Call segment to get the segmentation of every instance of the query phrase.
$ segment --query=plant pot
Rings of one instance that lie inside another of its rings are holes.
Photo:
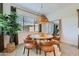
[[[9,35],[4,35],[4,47],[5,49],[8,43],[9,43],[10,37]]]
[[[5,49],[5,52],[10,53],[14,51],[16,47],[14,42],[10,43],[8,43]]]

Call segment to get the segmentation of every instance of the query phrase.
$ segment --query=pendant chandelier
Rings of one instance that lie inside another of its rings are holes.
[[[40,15],[39,18],[38,22],[40,23],[38,24],[44,24],[48,23],[48,18],[44,15]],[[41,9],[43,12],[42,8],[43,10],[43,4],[41,4]]]

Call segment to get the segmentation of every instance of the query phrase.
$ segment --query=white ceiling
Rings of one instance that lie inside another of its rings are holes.
[[[68,7],[79,6],[79,4],[75,3],[77,4],[69,3],[44,3],[42,4],[43,6],[42,10],[41,7],[41,3],[17,3],[17,5],[18,5],[25,8],[26,9],[36,12],[39,14],[40,13],[41,14],[45,14],[46,16],[51,15],[53,15],[60,10],[64,9],[62,10],[64,10],[65,7],[65,10],[67,6]],[[30,20],[32,21],[29,20],[24,21],[27,22],[26,24],[30,23],[28,24],[31,24],[35,21]],[[47,18],[51,21],[50,17]],[[56,21],[56,23],[57,23],[57,22]]]
[[[41,3],[19,3],[17,4],[27,9],[29,9],[35,12],[47,15],[48,14],[55,13],[57,11],[66,7],[69,7],[70,5],[70,7],[78,5],[76,4],[68,3],[70,4],[66,3],[42,3],[43,7],[42,9],[41,7]]]

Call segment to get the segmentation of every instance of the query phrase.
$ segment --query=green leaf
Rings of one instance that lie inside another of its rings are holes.
[[[0,27],[3,27],[5,33],[14,34],[16,34],[20,29],[21,31],[20,26],[20,24],[16,22],[17,20],[17,16],[15,12],[10,13],[12,14],[3,14],[5,15],[1,14],[0,15]]]

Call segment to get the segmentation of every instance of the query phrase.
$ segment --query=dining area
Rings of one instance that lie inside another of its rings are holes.
[[[35,21],[34,22],[34,30],[33,32],[32,29],[33,31],[33,28],[31,28],[31,32],[32,31],[30,34],[29,33],[25,39],[24,38],[24,43],[23,54],[25,54],[26,49],[27,51],[27,56],[30,56],[30,54],[34,48],[36,52],[33,52],[39,55],[41,55],[43,51],[44,56],[48,56],[51,52],[52,54],[50,55],[56,56],[58,52],[59,54],[60,55],[59,51],[60,53],[61,51],[61,46],[60,48],[61,39],[60,41],[61,35],[61,20],[60,19],[56,21],[49,21],[47,17],[44,15],[40,15],[38,21],[37,20]],[[35,26],[35,22],[36,23],[38,24],[38,28]],[[36,29],[39,29],[37,30],[39,31],[35,31]]]
[[[1,11],[2,9],[3,13],[1,16],[0,14],[0,21],[1,19],[0,26],[0,43],[1,41],[0,46],[1,48],[0,49],[1,53],[0,51],[0,56],[77,56],[79,55],[79,51],[78,46],[79,44],[77,35],[78,36],[79,36],[77,32],[77,26],[76,28],[77,23],[77,19],[75,16],[74,18],[75,13],[77,17],[77,14],[79,10],[75,11],[78,5],[74,4],[55,4],[51,3],[52,4],[45,3],[47,4],[43,3],[37,4],[35,3],[31,4],[33,3],[26,4],[28,3],[18,3],[20,4],[16,3],[17,4],[13,3],[0,3],[1,8],[0,9]],[[62,11],[63,11],[63,7],[66,8],[65,11],[70,13],[69,15],[63,12]],[[12,14],[8,14],[7,12],[7,11],[14,12],[14,15],[10,16]],[[72,19],[72,15],[70,14],[73,14],[74,19],[76,18],[76,21],[74,20],[71,20]],[[54,11],[57,10],[58,11],[54,13]],[[11,19],[8,17],[9,15],[11,18]],[[33,12],[33,8],[35,9]],[[7,13],[7,15],[4,14],[6,13]],[[6,12],[4,12],[5,9]],[[72,7],[73,9],[71,10]],[[38,9],[39,11],[36,10]],[[15,22],[14,20],[15,17]],[[2,29],[4,28],[5,30]],[[71,6],[73,5],[73,7]],[[53,6],[54,8],[52,8]],[[52,9],[56,9],[54,10]],[[16,17],[15,15],[16,13]],[[69,20],[67,20],[68,18]],[[35,7],[36,6],[38,7]],[[3,8],[4,7],[6,8]],[[61,9],[62,7],[62,10]],[[5,19],[7,20],[4,20]],[[8,20],[10,21],[7,21]]]
[[[60,42],[61,44],[60,37],[61,36],[55,36],[41,32],[37,32],[39,33],[35,33],[27,35],[27,38],[24,39],[24,44],[23,53],[24,55],[27,49],[27,56],[31,56],[30,55],[33,50],[35,50],[34,54],[35,53],[39,55],[41,55],[43,52],[44,56],[46,56],[50,55],[51,52],[53,56],[56,56],[57,51],[56,53],[56,46],[59,50],[60,51],[61,51]]]
[[[56,56],[58,52],[58,55],[60,55],[61,49],[60,45],[61,41],[61,20],[60,19],[56,21],[50,22],[52,21],[48,21],[48,19],[45,15],[41,15],[40,17],[39,15],[39,20],[37,21],[38,25],[38,28],[36,28],[35,23],[34,21],[34,31],[27,35],[27,36],[24,40],[24,44],[23,53],[24,55],[27,49],[27,56],[30,56],[30,54],[33,50],[34,49],[35,50],[34,54],[35,53],[38,55],[44,54],[44,56],[46,56],[51,55]],[[35,29],[38,29],[40,31],[35,31]]]

